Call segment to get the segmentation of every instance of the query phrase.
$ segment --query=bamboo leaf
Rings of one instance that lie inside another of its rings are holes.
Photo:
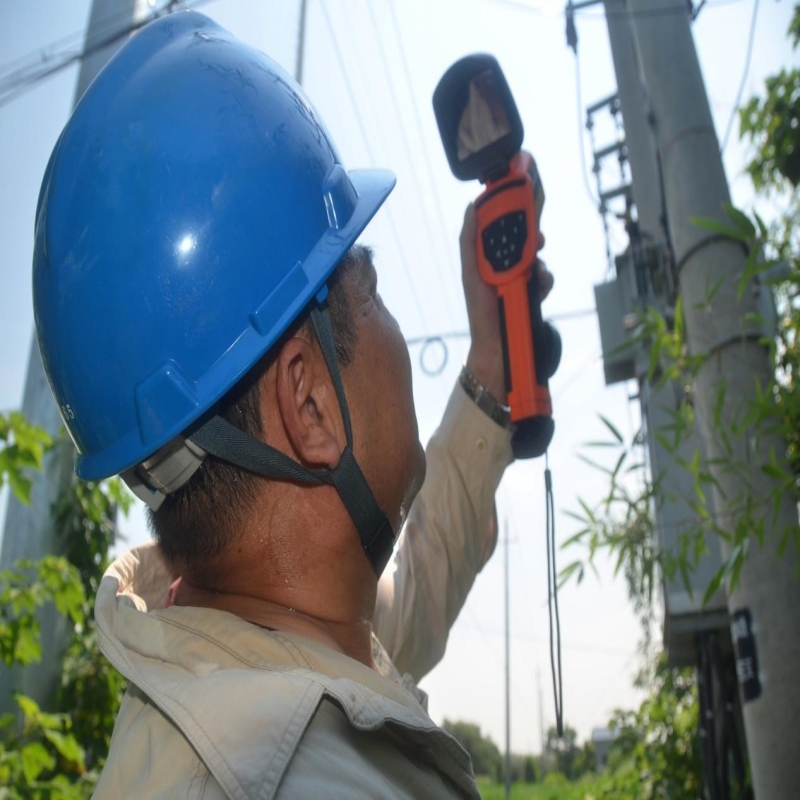
[[[611,476],[612,474],[611,470],[595,462],[583,455],[579,453],[578,458],[583,461],[590,466],[602,472],[607,475]]]
[[[582,498],[578,498],[578,501],[581,506],[586,514],[588,519],[594,524],[598,523],[594,512]]]
[[[769,232],[767,227],[763,220],[759,214],[753,211],[754,218],[758,226],[759,232],[759,236],[762,240],[766,240],[769,236]]]
[[[710,303],[718,292],[721,287],[725,281],[726,275],[723,274],[710,286],[707,292],[707,297],[706,302]]]
[[[676,335],[681,342],[683,340],[684,326],[683,300],[682,296],[679,296],[676,302],[674,312],[674,330]]]
[[[724,402],[726,397],[726,388],[724,384],[719,386],[717,392],[713,409],[713,428],[716,430],[721,426],[722,414],[724,406]]]
[[[623,438],[621,434],[615,426],[603,415],[599,415],[600,419],[606,426],[615,438],[619,444],[623,444]]]
[[[757,257],[758,259],[758,249],[752,248],[749,253],[742,272],[737,294],[737,300],[741,301],[746,288],[758,270]]]
[[[737,228],[748,238],[754,238],[758,235],[753,223],[747,215],[739,209],[729,203],[725,203],[724,208],[729,217],[731,218]]]
[[[726,567],[724,566],[720,567],[712,578],[707,588],[703,598],[703,607],[706,607],[710,601],[719,589],[725,576]]]
[[[581,570],[582,566],[582,561],[574,561],[561,570],[558,576],[558,587],[561,588],[575,572]]]
[[[691,221],[696,227],[709,232],[719,234],[730,239],[746,242],[749,238],[747,234],[738,228],[720,221],[714,218],[696,217],[692,217]]]
[[[676,449],[676,445],[668,440],[659,429],[655,433],[655,435],[657,440],[665,450],[669,453],[673,453]]]
[[[570,537],[560,545],[560,549],[564,549],[578,542],[580,542],[589,531],[588,529],[584,529]]]

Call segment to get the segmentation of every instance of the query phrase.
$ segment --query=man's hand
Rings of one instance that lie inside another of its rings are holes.
[[[496,290],[482,281],[478,271],[476,251],[477,230],[476,213],[472,203],[467,208],[460,237],[462,277],[471,335],[471,345],[467,360],[467,364],[479,382],[485,386],[498,401],[507,404],[497,297]],[[538,260],[538,271],[540,296],[543,301],[553,287],[554,279],[543,262]],[[539,250],[544,246],[544,239],[540,234]]]

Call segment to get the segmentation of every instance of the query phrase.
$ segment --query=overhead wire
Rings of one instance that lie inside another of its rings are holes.
[[[56,48],[64,49],[72,45],[84,47],[87,28],[84,27],[51,42],[43,47],[39,47],[25,55],[0,65],[0,83],[16,77],[24,77],[25,69],[31,69],[53,60],[62,54],[58,53]],[[129,23],[131,18],[130,11],[109,14],[97,23],[96,28],[98,35],[103,35],[114,29],[121,22]],[[67,53],[72,54],[71,49]]]
[[[429,377],[436,377],[443,372],[449,358],[449,349],[445,340],[452,339],[466,339],[470,337],[469,331],[450,331],[405,338],[407,347],[421,345],[419,361],[422,372]],[[547,321],[569,321],[597,314],[596,308],[560,313],[548,316]],[[425,355],[429,348],[438,344],[442,349],[442,363],[437,367],[431,368],[425,364]]]
[[[751,63],[759,6],[759,0],[753,0],[753,9],[749,31],[748,42],[743,71],[736,97],[725,131],[720,149],[721,155],[725,152],[734,121],[737,115],[749,73]]]
[[[365,126],[341,49],[340,45],[324,0],[319,3],[331,39],[336,57],[362,138],[366,152],[372,166],[376,166],[376,161]],[[385,206],[385,217],[389,223],[390,231],[395,242],[397,255],[408,281],[412,297],[424,330],[428,329],[426,317],[402,247],[399,234],[390,208]]]
[[[588,179],[584,137],[582,90],[580,66],[580,60],[576,46],[575,53],[575,71],[577,106],[578,138],[579,138],[581,165],[581,171],[585,190],[596,211],[599,211],[601,207],[599,199],[595,196]]]
[[[416,185],[420,203],[425,194],[422,187],[417,170],[413,168],[414,159],[399,104],[387,58],[382,36],[375,15],[373,2],[367,2],[367,7],[372,26],[375,34],[381,61],[395,114],[402,141],[407,155],[411,174]],[[455,324],[456,316],[453,311],[451,294],[447,289],[448,285],[441,261],[434,256],[437,271],[442,282],[451,324]],[[438,239],[434,236],[429,217],[420,206],[420,211],[432,246]],[[432,179],[431,186],[436,183]]]
[[[497,652],[493,644],[489,638],[486,630],[479,622],[471,606],[467,603],[465,606],[467,613],[472,619],[473,623],[472,629],[480,633],[489,650],[499,665],[503,665],[503,660]],[[512,690],[516,698],[524,704],[530,712],[535,712],[534,706],[524,694],[520,692],[517,684],[512,684]],[[463,621],[460,623],[462,627],[471,627],[469,626],[463,626]]]
[[[443,232],[447,230],[447,224],[440,195],[438,189],[438,182],[435,177],[419,110],[416,103],[412,103],[411,106],[418,134],[425,167],[430,183],[432,196],[440,228]],[[389,0],[390,19],[398,46],[402,70],[409,95],[413,97],[415,93],[404,44],[395,10],[395,4],[393,0]]]
[[[630,654],[630,650],[619,648],[605,647],[586,643],[565,641],[561,644],[563,649],[571,651],[617,658],[627,658]],[[459,619],[458,623],[460,627],[477,631],[484,635],[488,645],[490,641],[489,637],[505,637],[505,632],[498,629],[484,626],[479,623],[468,602],[464,607],[472,619],[473,625],[464,624],[465,620]],[[511,640],[524,644],[530,644],[538,646],[546,646],[548,641],[540,637],[517,634],[510,634]],[[496,657],[500,660],[500,656],[495,652]]]
[[[4,106],[31,89],[40,82],[87,57],[128,36],[153,20],[176,9],[178,5],[187,8],[196,8],[213,0],[195,0],[191,2],[184,0],[178,3],[171,0],[153,12],[90,44],[86,44],[78,53],[70,52],[62,53],[58,62],[34,72],[35,63],[30,68],[28,73],[21,67],[0,80],[0,107]],[[55,60],[54,56],[45,58],[45,63]],[[50,46],[46,46],[39,53],[46,52]],[[70,34],[68,39],[76,34]],[[121,15],[116,19],[122,19]]]

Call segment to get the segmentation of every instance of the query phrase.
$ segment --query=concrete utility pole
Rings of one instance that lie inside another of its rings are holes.
[[[800,785],[800,688],[796,677],[800,672],[800,580],[794,575],[798,554],[792,542],[778,558],[778,534],[798,525],[797,508],[788,493],[783,498],[776,517],[771,506],[757,504],[774,489],[774,483],[762,470],[773,449],[779,465],[785,466],[783,440],[750,432],[731,437],[732,454],[726,453],[720,433],[713,428],[714,408],[721,386],[725,392],[720,421],[727,435],[756,396],[756,383],[766,387],[773,375],[767,349],[757,341],[764,333],[754,324],[745,323],[745,316],[762,312],[757,298],[748,290],[740,303],[736,296],[746,256],[740,245],[699,229],[690,221],[694,216],[724,219],[722,204],[730,200],[717,140],[689,24],[685,0],[660,0],[657,15],[652,0],[629,0],[625,3],[607,1],[606,8],[629,13],[641,78],[649,99],[657,152],[660,162],[669,233],[683,304],[688,345],[692,354],[709,354],[695,381],[695,410],[709,463],[734,462],[747,468],[746,481],[734,471],[713,468],[719,488],[714,490],[714,505],[721,528],[734,532],[736,503],[749,492],[756,499],[755,512],[763,517],[767,534],[762,548],[753,540],[739,582],[728,603],[734,640],[754,790],[757,800],[783,800]],[[713,298],[708,293],[721,281]]]
[[[617,95],[624,122],[625,153],[630,169],[638,224],[625,257],[617,258],[617,281],[597,287],[598,298],[613,300],[612,310],[622,300],[622,313],[654,305],[664,315],[674,314],[675,288],[667,215],[649,101],[640,70],[635,38],[626,0],[605,0],[606,19],[617,84]],[[661,480],[662,496],[654,510],[660,546],[670,553],[678,553],[681,537],[694,526],[698,516],[690,504],[695,497],[693,476],[679,462],[690,462],[696,450],[704,446],[698,430],[688,433],[673,452],[664,448],[655,433],[666,431],[684,395],[684,387],[674,380],[660,387],[648,381],[649,353],[645,347],[616,351],[604,344],[607,373],[614,378],[614,368],[636,378],[646,432],[653,481]],[[690,577],[691,595],[679,576],[664,582],[665,621],[664,642],[671,666],[697,665],[697,634],[721,631],[725,643],[730,642],[726,595],[721,590],[703,607],[703,597],[709,582],[722,564],[718,540],[712,541]],[[620,324],[617,335],[629,336]]]
[[[304,58],[306,30],[307,6],[307,0],[301,0],[298,30],[298,42],[295,69],[295,78],[298,84],[303,85],[303,80]]]
[[[72,479],[74,449],[67,440],[54,447],[46,458],[42,472],[34,475],[30,507],[20,504],[13,495],[9,495],[0,560],[0,568],[7,568],[20,558],[35,559],[62,551],[63,546],[51,515],[52,508]],[[69,639],[69,624],[52,608],[45,608],[40,614],[42,657],[40,663],[21,670],[3,671],[0,675],[0,713],[14,709],[11,692],[22,691],[43,705],[52,697],[60,678],[63,652]],[[89,21],[75,95],[75,105],[98,72],[125,41],[125,36],[120,34],[145,17],[149,7],[146,0],[94,0]],[[30,422],[45,429],[55,438],[61,429],[62,423],[44,374],[35,337],[31,346],[23,402],[22,412]]]

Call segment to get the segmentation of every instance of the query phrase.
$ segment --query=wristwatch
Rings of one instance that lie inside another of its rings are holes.
[[[515,427],[511,421],[509,407],[499,402],[484,385],[479,382],[470,368],[465,364],[462,369],[459,380],[461,385],[466,393],[475,404],[496,423],[507,430],[513,431]]]

